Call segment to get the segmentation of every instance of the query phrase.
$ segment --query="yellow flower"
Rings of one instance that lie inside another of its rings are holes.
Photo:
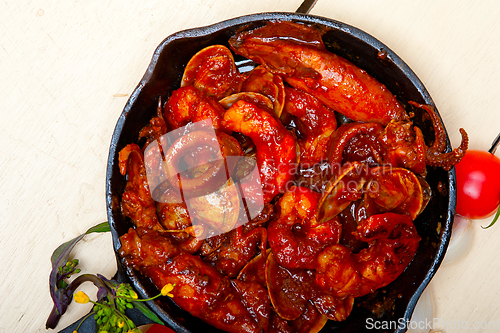
[[[123,328],[125,324],[124,320],[120,319],[118,321],[118,326],[119,328]]]
[[[89,302],[90,300],[87,294],[86,295],[83,291],[79,291],[72,296],[74,296],[74,300],[78,303],[84,304]]]
[[[164,296],[174,297],[175,296],[171,293],[170,292],[174,289],[174,285],[173,285],[169,283],[162,288],[161,293]]]
[[[134,299],[137,299],[138,297],[137,293],[133,290],[130,290],[129,293],[130,297]]]

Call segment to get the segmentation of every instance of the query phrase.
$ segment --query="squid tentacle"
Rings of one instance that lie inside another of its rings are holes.
[[[448,171],[463,158],[468,148],[469,139],[466,131],[462,128],[459,129],[462,137],[460,146],[454,149],[450,152],[443,152],[446,148],[446,135],[444,127],[435,110],[431,106],[410,101],[409,104],[424,110],[428,113],[432,121],[435,135],[435,139],[433,143],[430,147],[426,147],[426,163],[427,165],[440,167],[447,171]]]

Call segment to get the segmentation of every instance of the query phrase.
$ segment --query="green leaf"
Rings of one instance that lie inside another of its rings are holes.
[[[103,222],[87,230],[86,234],[93,233],[99,233],[112,231],[111,230],[108,222],[106,221],[107,222]]]
[[[54,303],[54,307],[45,326],[48,328],[55,328],[61,316],[66,310],[67,307],[71,301],[71,295],[66,294],[68,286],[63,284],[58,284],[58,278],[59,268],[67,263],[69,258],[69,254],[77,243],[88,234],[96,232],[100,233],[110,231],[110,228],[108,222],[104,222],[88,229],[84,234],[78,236],[73,239],[62,244],[54,251],[51,257],[52,269],[49,278],[50,294]]]
[[[68,248],[70,250],[86,235],[84,234],[78,236],[73,239],[62,244],[54,251],[51,257],[52,268],[57,269],[60,265],[57,264],[64,264],[61,259],[64,259],[64,257],[69,257],[69,253]]]
[[[83,234],[78,236],[73,239],[62,244],[54,251],[51,257],[51,262],[53,268],[66,263],[70,252],[75,245],[86,235],[92,233],[98,233],[107,232],[111,230],[109,226],[108,222],[103,222],[89,229]],[[63,263],[61,260],[67,258]],[[56,264],[60,264],[56,266]]]
[[[161,324],[159,325],[164,325],[164,324],[155,313],[150,310],[146,305],[141,302],[135,302],[133,303],[135,307],[135,308],[142,312],[145,316],[156,323]]]
[[[488,226],[484,227],[481,228],[485,229],[489,228],[494,225],[499,218],[500,216],[500,205],[495,216],[491,223]]]

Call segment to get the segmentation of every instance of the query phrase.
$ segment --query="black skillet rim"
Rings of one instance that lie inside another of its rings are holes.
[[[292,13],[273,12],[255,14],[238,17],[207,26],[178,32],[167,37],[156,49],[146,72],[127,102],[117,122],[111,141],[107,167],[106,184],[106,199],[108,219],[111,228],[114,247],[117,257],[119,269],[125,271],[132,284],[143,298],[148,296],[148,288],[143,285],[141,277],[130,269],[124,268],[117,253],[120,247],[119,236],[116,226],[117,220],[116,215],[119,210],[119,203],[116,191],[113,187],[117,177],[117,158],[121,143],[120,138],[127,118],[143,89],[154,77],[154,72],[162,52],[169,43],[184,38],[193,38],[207,36],[222,29],[240,27],[260,21],[275,20],[291,20],[315,25],[326,26],[330,29],[344,33],[376,49],[384,52],[389,60],[411,81],[421,98],[417,102],[435,106],[433,101],[423,84],[407,64],[385,45],[374,37],[361,30],[344,23],[327,18],[312,15]],[[395,319],[406,322],[410,319],[419,297],[436,272],[443,258],[451,236],[451,231],[455,210],[456,198],[455,172],[453,168],[450,172],[445,173],[441,172],[440,179],[446,183],[447,199],[446,203],[448,207],[446,216],[440,216],[444,223],[440,225],[439,242],[433,245],[435,249],[435,255],[430,264],[429,268],[408,302],[403,316]],[[184,324],[176,321],[156,302],[147,303],[159,317],[178,332],[191,332]],[[395,332],[403,332],[407,329],[399,325],[395,328]],[[328,331],[337,332],[345,331],[340,327]],[[451,150],[447,134],[447,150]]]

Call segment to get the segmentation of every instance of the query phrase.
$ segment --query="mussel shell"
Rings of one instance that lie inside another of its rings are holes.
[[[242,91],[249,92],[256,92],[264,94],[272,100],[274,113],[280,118],[285,102],[285,87],[281,77],[267,72],[263,66],[257,66],[255,69],[248,73],[246,80],[242,84]]]

